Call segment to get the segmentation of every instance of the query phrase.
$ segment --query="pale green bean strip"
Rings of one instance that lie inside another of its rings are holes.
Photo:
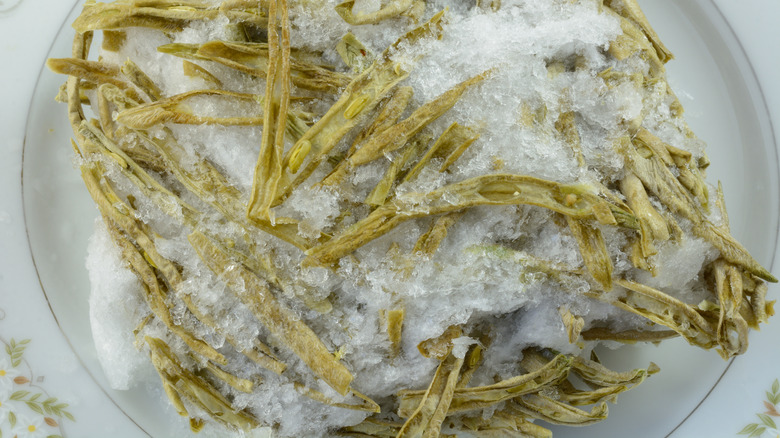
[[[441,216],[435,219],[432,224],[430,229],[420,237],[413,248],[413,252],[430,258],[435,253],[442,242],[446,237],[448,232],[448,228],[457,222],[463,215],[465,211],[456,211]]]
[[[565,112],[562,112],[555,123],[555,128],[561,135],[568,146],[571,147],[573,155],[577,161],[578,165],[582,168],[586,167],[586,163],[582,151],[581,142],[575,121],[576,113],[572,111]]]
[[[308,387],[300,383],[296,382],[294,384],[295,389],[301,394],[307,397],[324,404],[345,409],[369,412],[374,413],[380,413],[381,409],[379,405],[364,395],[352,390],[349,392],[357,399],[362,400],[358,404],[337,402],[329,398],[321,392]]]
[[[488,71],[462,82],[430,102],[423,105],[417,109],[406,119],[368,139],[353,155],[348,158],[351,166],[362,165],[381,157],[385,153],[391,152],[403,146],[413,136],[430,123],[438,118],[453,106],[466,90],[484,80],[489,75]]]
[[[175,409],[179,415],[185,417],[189,415],[187,410],[178,394],[173,386],[167,381],[163,377],[162,382],[163,389],[166,395]]]
[[[466,417],[461,420],[472,435],[478,438],[552,438],[552,432],[545,428],[527,420],[525,416],[512,409],[506,408],[495,412],[490,418],[484,418],[480,415],[475,417]]]
[[[287,198],[294,188],[303,183],[314,171],[344,136],[369,117],[369,113],[392,91],[399,82],[408,76],[408,72],[404,71],[400,65],[391,60],[391,54],[400,46],[413,43],[421,39],[439,37],[442,31],[442,11],[435,15],[425,24],[407,33],[385,51],[372,65],[351,81],[339,99],[314,126],[309,129],[297,142],[285,157],[286,168],[283,189],[279,195],[278,204]]]
[[[392,357],[397,357],[400,352],[401,346],[403,326],[405,315],[405,308],[401,307],[396,309],[386,310],[381,310],[380,315],[384,321],[387,333],[391,346],[391,353]]]
[[[231,290],[252,312],[261,323],[288,348],[294,352],[314,373],[342,395],[346,394],[353,378],[351,374],[328,350],[313,331],[288,308],[276,298],[261,280],[242,265],[233,261],[206,236],[196,231],[189,235],[190,242],[198,253],[202,261],[217,275],[223,279]]]
[[[578,409],[540,394],[528,394],[516,399],[511,403],[511,407],[517,410],[528,417],[540,419],[549,423],[554,424],[576,426],[580,426],[592,424],[603,420],[607,418],[608,410],[606,403],[602,402],[595,405],[589,412]]]
[[[386,233],[401,223],[411,219],[456,211],[479,205],[516,205],[523,204],[541,206],[577,219],[595,219],[594,207],[600,206],[616,213],[620,225],[628,227],[636,226],[634,216],[601,198],[585,186],[562,184],[527,176],[495,174],[477,177],[440,188],[426,194],[411,194],[396,198],[375,210],[367,217],[325,243],[307,251],[308,258],[305,263],[329,266],[335,263],[341,258],[374,239]]]
[[[132,27],[146,27],[168,32],[181,31],[190,21],[207,20],[213,20],[221,14],[232,20],[245,21],[264,28],[266,19],[262,10],[257,7],[262,4],[256,2],[252,11],[247,8],[230,8],[230,2],[224,2],[225,7],[214,7],[212,3],[183,0],[121,0],[110,3],[87,3],[82,12],[72,25],[77,32],[82,33],[86,31],[122,29]]]
[[[266,220],[255,220],[250,224],[246,221],[244,206],[241,201],[241,194],[237,189],[228,183],[226,179],[216,168],[201,157],[197,157],[191,165],[186,167],[181,163],[190,162],[192,158],[176,141],[171,132],[166,130],[166,135],[160,139],[150,137],[140,131],[136,133],[141,139],[160,153],[167,167],[185,187],[205,202],[211,205],[228,219],[249,228],[255,227],[301,249],[307,249],[313,245],[307,240],[299,236],[297,223],[282,223],[272,224]]]
[[[123,75],[140,89],[153,101],[159,100],[162,96],[162,91],[147,74],[142,71],[132,60],[127,59],[124,64],[120,69]]]
[[[751,299],[750,304],[757,323],[763,323],[767,322],[769,317],[775,315],[774,307],[775,301],[766,302],[766,296],[768,289],[767,285],[761,281],[756,287],[756,290],[751,295]]]
[[[653,241],[655,240],[664,241],[670,238],[667,222],[657,211],[652,205],[642,183],[638,177],[632,173],[628,173],[621,181],[620,185],[621,191],[626,197],[628,204],[638,219],[641,227],[640,240],[643,256],[648,257],[657,253]]]
[[[617,403],[617,395],[632,388],[625,385],[618,385],[616,386],[604,387],[588,391],[562,392],[558,394],[556,400],[574,406],[582,406],[591,405],[603,402],[608,402]]]
[[[379,206],[384,204],[391,193],[391,191],[398,181],[399,175],[403,172],[403,168],[412,160],[421,153],[430,140],[430,137],[426,135],[419,135],[414,139],[398,153],[397,157],[392,160],[382,178],[366,198],[365,203],[372,206]],[[349,169],[346,164],[342,169]],[[341,163],[347,163],[346,159]]]
[[[612,290],[612,277],[613,267],[611,259],[606,246],[606,243],[599,229],[583,220],[579,220],[567,215],[566,218],[570,230],[577,241],[581,255],[585,265],[593,278],[606,291]]]
[[[265,43],[246,43],[219,41],[211,41],[203,44],[193,44],[173,43],[159,46],[158,51],[189,60],[212,61],[253,76],[265,78],[268,74],[269,64],[269,46]],[[327,68],[299,59],[308,57],[305,52],[297,51],[291,48],[290,66],[292,83],[299,88],[317,91],[335,91],[341,89],[349,83],[351,76],[333,71]]]
[[[79,132],[82,122],[85,118],[82,107],[82,101],[81,79],[80,77],[69,74],[66,83],[67,100],[68,110],[68,119],[75,136],[76,142],[80,143],[84,140]],[[89,31],[84,33],[77,33],[74,37],[72,47],[72,58],[83,60],[88,57],[90,47],[93,37],[93,32]],[[56,72],[47,59],[46,63],[47,67]],[[74,148],[78,155],[80,153],[74,143]]]
[[[98,87],[97,96],[97,105],[91,103],[93,110],[97,107],[97,114],[102,132],[110,139],[112,140],[116,139],[115,132],[117,128],[117,124],[113,119],[113,109],[110,101],[105,93],[106,87],[110,86],[110,84],[104,84]]]
[[[465,127],[464,131],[468,137],[463,140],[444,160],[439,169],[439,172],[443,172],[447,171],[480,136],[480,134],[473,131],[471,128]]]
[[[599,386],[606,387],[624,385],[636,385],[642,382],[649,375],[655,374],[660,370],[657,365],[651,362],[647,369],[637,369],[627,372],[619,373],[609,369],[597,362],[579,357],[574,357],[572,364],[572,370],[584,380],[588,382]]]
[[[721,355],[726,359],[745,352],[748,346],[748,334],[749,328],[747,322],[740,313],[740,309],[743,299],[742,275],[738,268],[719,259],[713,265],[713,273],[719,305],[719,314],[717,330],[717,339],[721,349]]]
[[[617,13],[609,8],[605,8],[606,12],[619,19],[623,33],[609,44],[608,53],[619,60],[624,60],[633,55],[639,53],[643,60],[647,61],[650,66],[649,78],[659,78],[663,76],[665,72],[664,62],[660,58],[656,49],[638,25]]]
[[[574,267],[538,258],[525,252],[509,248],[502,245],[476,245],[466,248],[466,252],[471,254],[493,258],[499,260],[510,261],[521,267],[523,271],[536,272],[541,272],[553,278],[558,279],[565,275],[583,275],[585,271]]]
[[[468,147],[477,137],[470,128],[460,125],[456,122],[451,125],[442,133],[434,144],[404,177],[403,181],[410,181],[414,179],[424,167],[428,165],[432,159],[446,159],[457,153],[458,149],[463,148],[463,146]],[[442,172],[450,165],[445,161],[440,167],[439,171]]]
[[[400,16],[412,7],[414,0],[391,0],[380,9],[374,12],[366,13],[360,12],[355,14],[352,10],[356,0],[348,0],[334,7],[338,14],[348,23],[352,25],[358,25],[373,24],[388,19]]]
[[[448,412],[455,413],[484,408],[530,393],[536,392],[545,387],[554,383],[567,376],[571,367],[572,359],[562,355],[558,355],[537,371],[521,375],[486,386],[456,388]],[[405,390],[398,393],[399,407],[398,415],[407,419],[420,403],[425,391],[411,391]]]
[[[98,85],[103,84],[111,84],[116,86],[125,92],[131,98],[137,101],[142,101],[145,94],[136,86],[122,77],[120,69],[121,68],[98,61],[91,61],[74,58],[50,58],[46,62],[48,68],[56,73],[68,75],[72,78],[83,79]],[[79,96],[79,93],[71,93],[69,90],[69,95]]]
[[[221,80],[214,75],[203,67],[185,59],[182,62],[182,69],[185,75],[186,76],[194,78],[196,77],[201,79],[205,81],[211,85],[221,88],[224,86]]]
[[[208,413],[213,419],[231,428],[238,428],[246,430],[254,429],[260,425],[256,419],[244,411],[238,411],[233,409],[230,402],[215,388],[206,381],[184,368],[179,360],[170,349],[168,345],[160,339],[147,336],[144,340],[150,349],[152,363],[160,376],[164,384],[169,385],[176,393],[179,398],[171,400],[174,404],[182,398]]]
[[[403,424],[378,419],[373,417],[369,417],[365,420],[357,425],[347,427],[340,429],[337,433],[338,436],[343,436],[359,438],[364,438],[368,437],[375,438],[395,438],[402,425]]]
[[[482,9],[489,9],[494,12],[500,11],[501,5],[501,0],[476,0],[476,6]]]
[[[625,163],[627,168],[639,178],[647,189],[655,195],[667,208],[689,220],[693,223],[693,233],[709,242],[718,249],[726,260],[742,267],[759,277],[770,282],[777,282],[776,278],[757,262],[742,245],[733,238],[727,231],[717,228],[705,218],[690,195],[671,172],[662,159],[647,148],[642,149],[643,144],[632,145],[626,138],[618,142],[618,149],[626,158]],[[648,151],[652,155],[645,157]]]
[[[111,152],[112,158],[117,159],[127,167],[135,169],[136,175],[123,169],[123,173],[165,212],[174,218],[181,220],[194,228],[199,221],[200,213],[163,188],[126,155],[97,131],[88,123],[83,123],[85,128],[81,130],[86,139],[95,141],[95,143],[84,142],[87,146],[100,144]],[[269,348],[256,340],[253,348],[241,352],[260,365],[277,373],[281,373],[287,367],[282,363],[271,353]],[[150,240],[146,247],[148,252],[144,259],[158,269],[162,267],[169,284],[175,289],[182,283],[182,279],[177,269],[167,260],[158,256]],[[201,311],[192,301],[188,294],[180,294],[179,296],[196,319],[226,338],[229,343],[235,347],[239,344],[232,336],[219,329],[220,325],[209,313]],[[144,265],[134,266],[139,275],[144,275]],[[151,275],[145,275],[149,281],[145,281],[149,287],[154,288],[150,281],[157,278]],[[162,321],[170,321],[163,316],[159,316]],[[129,211],[132,209],[125,204],[124,208]],[[118,240],[121,236],[117,235],[114,240]],[[96,148],[92,147],[86,150],[90,151]],[[127,247],[131,252],[134,247]],[[115,201],[116,206],[120,201]]]
[[[157,276],[152,269],[150,254],[156,254],[156,250],[150,239],[145,235],[144,226],[135,219],[130,217],[130,208],[122,202],[103,178],[104,170],[100,163],[88,161],[81,166],[81,174],[86,186],[103,217],[116,242],[141,278],[150,308],[171,330],[182,338],[193,350],[219,363],[225,363],[225,357],[202,341],[195,338],[181,327],[174,324],[167,305],[162,298],[166,294],[160,287]],[[79,80],[71,76],[68,80],[68,98],[69,117],[76,136],[81,145],[81,150],[73,143],[75,153],[85,160],[101,150],[95,136],[85,137],[89,124],[85,123],[79,100]],[[85,58],[88,54],[91,32],[74,37],[73,53],[76,58]],[[143,249],[139,250],[129,238],[135,239]],[[120,158],[119,163],[124,161],[126,167],[128,159]],[[114,153],[112,158],[119,158],[120,153]],[[124,229],[125,233],[120,232],[118,227]]]
[[[584,327],[584,320],[582,317],[574,315],[567,307],[559,307],[558,312],[560,316],[567,333],[569,343],[574,344],[578,341],[583,327]]]
[[[290,97],[290,27],[287,0],[269,0],[270,5],[268,34],[269,38],[269,64],[266,80],[263,130],[259,156],[255,165],[251,196],[247,209],[247,217],[251,220],[275,221],[270,209],[276,197],[278,186],[283,172],[282,155],[285,145],[284,140]]]
[[[287,365],[280,361],[278,357],[272,352],[270,348],[257,339],[253,339],[253,346],[241,349],[240,343],[236,337],[222,329],[218,321],[208,312],[203,312],[187,293],[181,293],[177,295],[185,304],[187,308],[197,319],[223,337],[234,349],[262,367],[274,372],[279,375],[286,369]]]
[[[655,49],[660,60],[665,63],[674,58],[673,54],[669,51],[651,26],[636,0],[620,0],[618,4],[615,0],[606,0],[605,5],[613,9],[619,14],[635,22],[640,27]]]
[[[114,241],[119,247],[124,257],[138,276],[144,290],[144,297],[155,316],[162,321],[169,330],[178,336],[194,351],[216,362],[225,364],[226,360],[224,356],[202,340],[198,339],[183,327],[175,323],[165,300],[167,293],[163,290],[164,284],[160,283],[154,270],[155,266],[152,261],[155,253],[154,245],[145,233],[142,225],[138,223],[136,219],[129,216],[130,208],[120,200],[106,184],[101,183],[100,171],[95,164],[82,166],[82,177],[88,190],[105,221]]]
[[[619,279],[615,282],[628,290],[623,297],[610,297],[605,293],[590,292],[586,295],[608,302],[615,306],[644,317],[657,324],[663,325],[683,336],[690,343],[708,349],[716,346],[716,328],[713,323],[700,314],[693,307],[662,292],[644,285],[628,280]]]
[[[596,327],[581,332],[582,338],[587,341],[600,340],[610,340],[628,344],[634,344],[638,342],[650,342],[655,343],[678,336],[680,335],[672,330],[630,330],[615,332],[609,329]]]
[[[373,63],[375,57],[353,33],[349,32],[339,41],[336,47],[338,53],[346,65],[350,67],[354,73],[360,73]]]
[[[125,44],[127,40],[127,32],[123,30],[105,30],[102,32],[103,36],[103,40],[101,45],[101,49],[114,52],[119,52]]]
[[[223,381],[237,390],[246,393],[252,393],[254,389],[254,382],[234,375],[222,369],[211,362],[206,362],[206,369],[216,378]]]
[[[347,153],[347,156],[354,154],[359,147],[370,138],[385,130],[394,126],[400,117],[409,105],[413,96],[413,88],[408,86],[400,86],[394,89],[390,96],[382,106],[377,116],[368,127],[360,132],[352,143]]]
[[[198,90],[187,92],[130,108],[120,112],[117,117],[116,121],[132,129],[147,129],[162,123],[187,124],[195,125],[208,124],[216,124],[229,126],[236,125],[263,125],[263,115],[259,113],[254,115],[246,115],[238,117],[220,117],[200,116],[193,114],[185,102],[189,99],[196,97],[214,97],[228,102],[232,101],[239,102],[258,102],[258,95],[246,94],[214,89],[208,90]]]
[[[482,363],[484,356],[483,357],[484,347],[479,344],[474,344],[469,350],[464,358],[464,362],[456,388],[466,388],[470,382],[473,375]]]
[[[94,151],[107,155],[118,164],[123,174],[141,191],[158,205],[163,212],[176,219],[185,218],[192,222],[199,213],[195,208],[186,203],[162,185],[113,142],[105,136],[98,126],[94,122],[84,122],[80,131],[81,135],[92,141],[91,145],[101,149]]]
[[[453,347],[452,340],[462,336],[463,334],[462,327],[459,325],[451,325],[443,333],[435,337],[427,339],[419,343],[417,347],[419,352],[423,357],[430,358],[435,358],[442,361],[449,355]]]
[[[349,162],[346,158],[352,155],[357,150],[358,146],[374,135],[394,125],[408,105],[413,94],[412,88],[407,86],[402,86],[397,88],[382,107],[374,121],[357,135],[346,155],[338,164],[330,174],[323,179],[321,185],[336,185],[341,183],[350,169]],[[406,160],[406,154],[410,154],[414,152],[407,149],[402,156],[401,161]],[[390,167],[402,167],[404,166],[394,160]],[[373,197],[370,194],[368,198],[377,203],[379,196]]]
[[[447,416],[464,359],[449,355],[439,365],[429,386],[422,397],[418,406],[411,414],[398,433],[397,438],[410,438],[414,437],[431,438],[439,437],[442,423]]]

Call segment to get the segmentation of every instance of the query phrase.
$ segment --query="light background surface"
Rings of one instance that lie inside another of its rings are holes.
[[[65,0],[1,0],[0,5],[0,337],[3,341],[31,339],[24,352],[23,375],[32,378],[28,390],[43,392],[69,405],[66,409],[75,417],[76,422],[54,416],[60,435],[71,437],[141,437],[147,435],[119,410],[81,364],[59,329],[44,297],[33,266],[23,218],[21,182],[22,150],[30,101],[43,63],[62,21],[72,7],[72,2]],[[774,378],[780,377],[780,343],[777,337],[779,330],[767,329],[751,337],[751,349],[761,352],[735,360],[730,371],[690,418],[671,436],[676,437],[733,437],[746,424],[756,421],[755,413],[765,411],[762,401]],[[762,89],[773,125],[780,128],[780,25],[780,3],[776,0],[714,0],[730,24],[748,56]],[[776,286],[770,288],[770,298],[777,299],[780,292]],[[780,257],[775,257],[774,274],[780,272]],[[10,421],[0,407],[0,424]],[[637,432],[636,436],[664,436]],[[765,365],[756,367],[757,360]]]

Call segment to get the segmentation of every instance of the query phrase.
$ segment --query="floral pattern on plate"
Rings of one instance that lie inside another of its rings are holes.
[[[749,437],[762,437],[765,433],[774,438],[780,438],[780,431],[775,421],[772,417],[780,417],[780,413],[778,410],[778,404],[780,404],[780,380],[775,379],[770,390],[765,392],[766,398],[763,402],[766,412],[756,414],[761,423],[751,423],[745,426],[737,435],[746,435]]]
[[[62,438],[64,434],[61,422],[65,420],[75,421],[74,417],[67,409],[69,405],[60,401],[55,397],[50,396],[43,388],[33,381],[33,373],[30,366],[24,358],[24,351],[31,344],[31,339],[16,340],[12,338],[8,341],[0,338],[5,347],[5,354],[0,353],[0,437],[31,437]],[[37,376],[37,382],[43,381],[43,376]]]

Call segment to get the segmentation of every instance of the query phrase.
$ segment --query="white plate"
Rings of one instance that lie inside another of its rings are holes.
[[[723,180],[734,235],[766,266],[772,266],[776,254],[780,205],[777,150],[764,100],[749,63],[739,43],[715,5],[707,1],[648,0],[641,2],[652,24],[677,58],[668,65],[670,81],[686,109],[686,117],[694,131],[709,145],[708,153],[713,163],[708,172],[710,181]],[[101,436],[94,427],[84,426],[85,421],[102,423],[101,410],[113,416],[120,411],[137,425],[127,422],[119,436],[173,436],[170,419],[176,415],[161,398],[148,396],[144,387],[125,392],[109,390],[96,359],[90,333],[87,302],[89,287],[84,264],[86,246],[96,212],[71,161],[70,132],[63,105],[51,101],[63,79],[45,70],[40,76],[32,98],[23,153],[23,199],[27,235],[42,290],[60,329],[84,367],[111,401],[90,412],[89,418],[68,425],[76,436]],[[700,351],[677,339],[657,347],[647,346],[627,347],[606,357],[611,368],[645,367],[650,360],[659,364],[663,370],[640,387],[621,396],[620,403],[611,407],[609,420],[584,429],[555,428],[555,437],[596,436],[609,438],[636,435],[652,437],[733,436],[752,421],[761,422],[752,412],[764,412],[762,398],[780,372],[771,368],[780,354],[770,343],[780,335],[780,326],[776,323],[751,336],[752,347],[746,355],[731,362],[723,362],[715,352]],[[72,29],[66,24],[57,34],[48,57],[69,57]],[[0,429],[5,435],[9,426],[0,409]],[[70,23],[76,15],[75,8],[63,23]],[[731,407],[743,405],[736,416]]]

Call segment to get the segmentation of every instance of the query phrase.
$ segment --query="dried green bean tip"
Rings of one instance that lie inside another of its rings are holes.
[[[312,147],[311,143],[307,140],[300,140],[295,146],[294,150],[291,152],[288,165],[289,168],[292,173],[297,173],[297,172],[304,161],[306,157],[310,152]]]

